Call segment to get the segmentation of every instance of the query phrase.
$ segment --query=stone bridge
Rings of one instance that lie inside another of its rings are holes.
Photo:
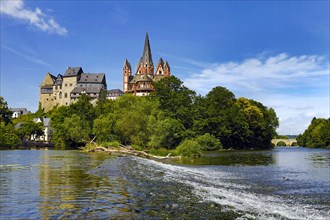
[[[285,146],[292,146],[292,144],[297,143],[297,140],[295,139],[272,139],[271,143],[272,142],[276,147],[278,143],[282,141],[283,142],[287,145]]]

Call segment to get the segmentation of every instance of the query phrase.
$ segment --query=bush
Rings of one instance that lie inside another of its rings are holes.
[[[120,145],[121,144],[117,141],[112,141],[110,142],[102,142],[101,141],[100,146],[107,148],[118,148]]]
[[[181,155],[185,157],[200,157],[203,151],[201,146],[198,142],[198,141],[191,139],[192,140],[187,139],[189,140],[184,140],[175,150],[178,155]]]
[[[213,151],[222,149],[222,145],[220,141],[212,135],[211,135],[208,133],[205,134],[196,138],[196,140],[200,145],[203,151]]]
[[[150,154],[160,156],[166,156],[171,153],[171,156],[177,156],[177,152],[175,150],[171,150],[164,148],[151,148],[149,151]]]

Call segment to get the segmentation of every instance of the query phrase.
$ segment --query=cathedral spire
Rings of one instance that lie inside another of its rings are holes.
[[[141,64],[142,62],[144,67],[147,63],[148,68],[149,67],[153,66],[153,64],[151,52],[150,45],[149,41],[148,32],[146,32],[145,42],[144,47],[144,49],[142,57]]]

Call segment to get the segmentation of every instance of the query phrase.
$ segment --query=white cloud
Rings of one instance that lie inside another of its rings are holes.
[[[0,12],[7,15],[20,20],[27,21],[33,26],[40,30],[50,33],[52,33],[60,35],[66,35],[68,32],[66,28],[62,27],[50,16],[42,12],[41,8],[36,8],[34,11],[29,9],[25,8],[23,0],[14,0],[16,1],[2,0],[1,3],[0,8]]]
[[[214,86],[223,86],[234,92],[237,97],[243,96],[254,99],[274,108],[281,121],[278,132],[282,134],[297,134],[303,132],[313,117],[329,117],[329,62],[321,56],[311,55],[289,56],[286,52],[272,56],[265,57],[265,55],[254,58],[250,58],[239,62],[230,62],[213,64],[208,68],[204,68],[198,73],[192,74],[183,80],[186,86],[204,95],[210,91]]]

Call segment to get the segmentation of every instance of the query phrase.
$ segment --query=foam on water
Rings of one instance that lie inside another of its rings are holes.
[[[206,201],[214,202],[230,209],[233,209],[240,213],[245,213],[245,217],[249,218],[266,219],[329,219],[330,214],[330,210],[328,206],[321,207],[321,205],[315,206],[300,204],[295,200],[282,197],[278,195],[270,195],[264,194],[250,190],[251,186],[243,182],[235,181],[240,178],[235,174],[210,167],[187,167],[161,163],[156,161],[137,158],[133,158],[139,165],[143,166],[143,170],[139,169],[141,173],[139,174],[149,178],[160,178],[164,181],[171,181],[178,182],[194,187],[194,193],[201,198],[201,202]],[[156,177],[151,175],[149,171],[157,172],[161,172],[164,174]]]

